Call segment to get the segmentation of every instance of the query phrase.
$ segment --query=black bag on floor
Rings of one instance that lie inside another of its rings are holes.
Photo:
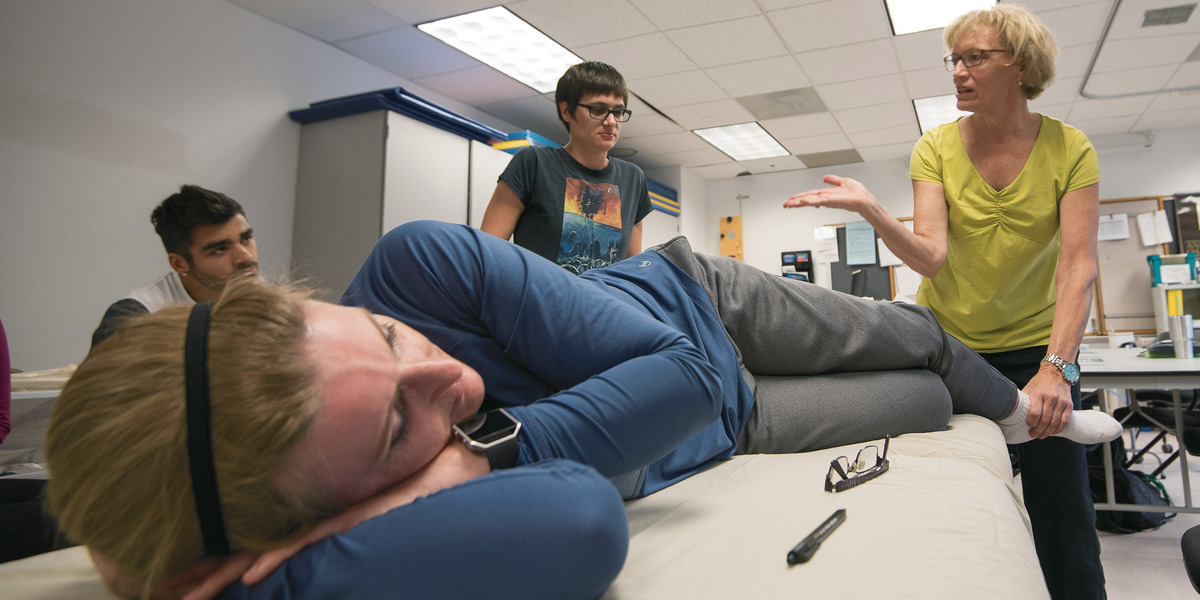
[[[1173,506],[1170,498],[1162,484],[1154,477],[1139,471],[1125,468],[1125,451],[1123,438],[1119,437],[1111,443],[1115,503],[1126,504]],[[1120,533],[1131,533],[1157,528],[1173,518],[1176,513],[1103,510],[1096,510],[1096,526],[1098,530]],[[1104,445],[1100,444],[1087,453],[1089,480],[1093,502],[1102,503],[1107,502],[1103,457]]]

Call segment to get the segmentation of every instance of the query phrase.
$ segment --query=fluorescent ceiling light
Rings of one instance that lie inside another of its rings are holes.
[[[939,96],[914,99],[913,103],[917,116],[921,133],[943,124],[951,122],[961,117],[971,114],[957,109],[955,95]]]
[[[789,151],[780,144],[755,121],[741,124],[693,130],[693,132],[736,161],[740,161],[789,155]]]
[[[885,0],[885,4],[890,17],[894,34],[900,35],[944,27],[960,15],[975,9],[987,9],[997,4],[996,0]]]
[[[558,80],[567,68],[583,60],[505,8],[500,6],[418,25],[419,29],[542,93],[554,91]]]

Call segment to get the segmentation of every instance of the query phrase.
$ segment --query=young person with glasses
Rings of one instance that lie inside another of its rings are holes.
[[[1028,402],[1014,384],[941,329],[928,308],[867,300],[765,273],[734,259],[696,254],[682,236],[625,261],[575,276],[521,248],[463,225],[424,221],[405,224],[381,238],[336,307],[251,280],[234,282],[211,310],[207,367],[211,391],[212,459],[230,550],[245,550],[209,580],[211,594],[243,572],[253,555],[302,536],[297,546],[315,541],[276,571],[270,566],[299,547],[272,554],[248,575],[257,585],[234,584],[227,598],[279,597],[285,593],[348,597],[595,597],[615,577],[624,559],[628,531],[620,499],[647,496],[740,453],[793,453],[945,427],[952,412],[970,412],[995,420],[1010,443],[1030,439],[1025,424]],[[207,553],[185,442],[193,427],[185,413],[190,308],[136,319],[90,353],[62,392],[47,435],[50,507],[70,537],[90,546],[114,581],[132,580],[134,590],[152,587],[173,572],[179,585],[214,568],[186,569]],[[1119,436],[1121,426],[1104,412],[1079,411],[1063,435],[1092,443]],[[481,407],[501,425],[499,439],[462,436]]]
[[[971,115],[925,132],[913,150],[910,168],[915,200],[913,232],[889,215],[863,185],[851,179],[827,174],[825,182],[835,187],[794,194],[784,206],[829,206],[856,211],[872,225],[893,252],[924,277],[916,301],[931,308],[944,327],[1019,385],[1032,398],[1028,424],[1036,441],[1016,447],[1025,503],[1031,518],[1038,556],[1052,598],[1104,598],[1104,578],[1083,446],[1051,435],[1058,433],[1081,403],[1076,359],[1093,299],[1097,253],[1099,163],[1095,150],[1082,132],[1050,117],[1031,112],[1027,103],[1039,96],[1054,78],[1057,50],[1052,33],[1037,18],[1021,7],[1004,4],[961,16],[945,29],[945,42],[952,52],[944,60],[956,86],[957,108]]]
[[[559,119],[569,132],[570,140],[563,148],[531,147],[519,151],[503,172],[484,215],[480,229],[495,236],[512,241],[578,274],[592,268],[610,264],[641,252],[642,220],[652,209],[644,173],[638,166],[607,155],[619,139],[622,124],[631,118],[625,81],[616,69],[604,63],[591,61],[574,65],[559,79],[554,97]]]

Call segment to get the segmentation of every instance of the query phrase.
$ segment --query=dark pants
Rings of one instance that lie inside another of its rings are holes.
[[[1090,493],[1084,446],[1061,437],[1052,437],[1009,447],[1017,452],[1025,504],[1031,520],[1037,554],[1052,599],[1106,599],[1103,569],[1100,558],[1100,545],[1095,526],[1095,511]],[[1048,347],[1041,346],[1008,352],[981,354],[985,359],[1022,389],[1037,372]],[[1075,411],[1080,409],[1080,385],[1076,382],[1071,391]]]
[[[53,520],[42,511],[42,493],[47,480],[0,478],[0,562],[5,562],[56,550],[74,545],[67,541],[58,533]]]

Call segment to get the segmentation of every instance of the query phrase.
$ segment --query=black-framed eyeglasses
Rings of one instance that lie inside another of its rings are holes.
[[[594,119],[603,121],[611,114],[617,123],[623,123],[628,121],[632,115],[632,111],[624,108],[619,108],[609,109],[608,107],[601,105],[577,104],[577,106],[588,109],[589,116]]]
[[[954,72],[956,63],[961,61],[965,67],[970,68],[980,65],[985,59],[987,53],[1004,52],[1008,51],[1004,49],[973,49],[960,54],[951,54],[944,57],[944,63],[948,71]]]
[[[883,450],[881,455],[877,446],[869,445],[861,449],[856,456],[855,460],[851,462],[844,456],[838,457],[832,461],[825,480],[824,489],[828,492],[841,492],[871,480],[886,472],[889,467],[887,452],[890,440],[890,435],[885,437]]]

